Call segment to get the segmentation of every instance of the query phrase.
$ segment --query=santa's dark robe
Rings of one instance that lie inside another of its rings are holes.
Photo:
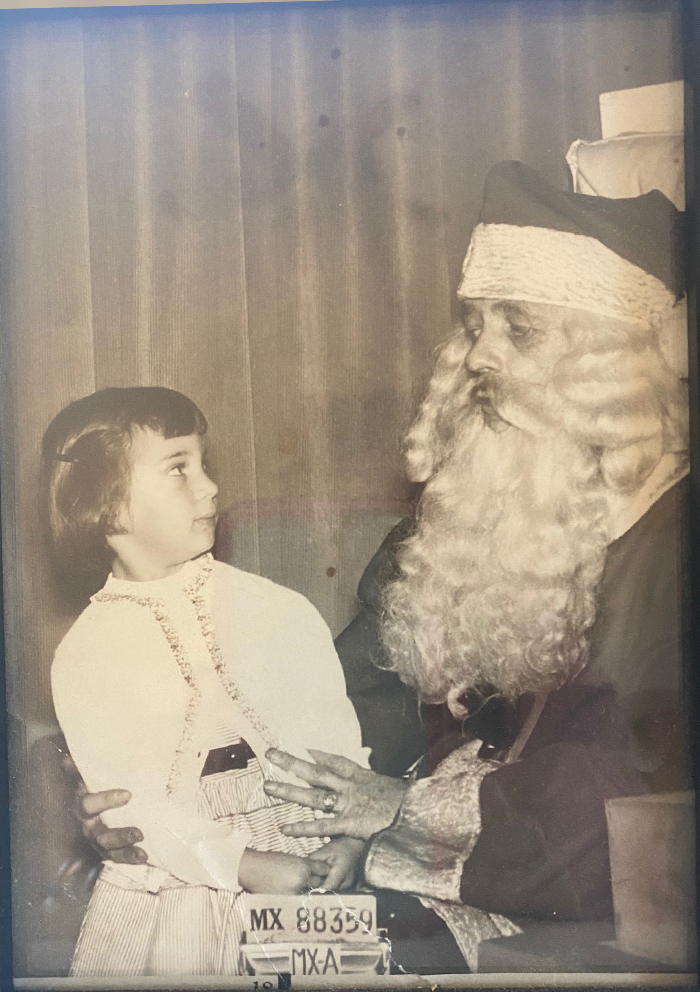
[[[604,919],[613,915],[604,800],[619,796],[689,787],[685,704],[683,600],[687,542],[687,481],[681,481],[668,490],[634,525],[608,548],[603,577],[597,594],[595,623],[589,632],[590,662],[580,677],[551,694],[518,762],[498,767],[481,780],[478,798],[481,822],[477,841],[462,866],[460,894],[464,904],[511,917],[571,920]],[[406,519],[392,531],[365,572],[359,588],[362,610],[335,642],[362,728],[364,743],[372,748],[374,770],[399,776],[417,761],[423,775],[429,775],[445,757],[475,738],[483,742],[481,757],[501,757],[516,738],[532,704],[532,697],[523,697],[513,707],[493,699],[462,724],[452,719],[445,707],[419,707],[414,692],[403,685],[395,674],[381,669],[384,656],[379,637],[378,614],[382,588],[397,572],[395,550],[414,525]],[[424,872],[417,870],[413,886],[409,864],[406,879],[396,887],[431,896]]]

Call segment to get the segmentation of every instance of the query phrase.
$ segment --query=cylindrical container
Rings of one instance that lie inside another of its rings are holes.
[[[694,971],[697,959],[695,846],[695,797],[691,791],[619,798],[606,801],[612,884],[617,943],[620,949],[684,971]]]

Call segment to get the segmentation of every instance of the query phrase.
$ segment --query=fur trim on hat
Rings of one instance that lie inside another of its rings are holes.
[[[675,300],[673,293],[659,279],[618,255],[595,238],[541,227],[481,223],[474,229],[463,268],[463,276],[458,292],[460,298],[502,299],[562,306],[634,322],[642,321],[657,324],[667,321]]]

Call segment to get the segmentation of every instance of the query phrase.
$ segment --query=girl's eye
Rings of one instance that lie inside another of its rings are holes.
[[[183,463],[179,463],[171,467],[167,474],[174,475],[179,475],[181,476],[185,474],[186,465],[183,461]]]

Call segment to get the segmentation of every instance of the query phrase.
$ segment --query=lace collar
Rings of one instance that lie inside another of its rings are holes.
[[[213,558],[212,552],[207,553],[187,562],[176,572],[159,579],[144,581],[134,581],[117,578],[110,573],[105,585],[95,598],[103,594],[135,597],[141,599],[148,598],[167,599],[169,596],[188,592],[201,586],[211,573]]]

